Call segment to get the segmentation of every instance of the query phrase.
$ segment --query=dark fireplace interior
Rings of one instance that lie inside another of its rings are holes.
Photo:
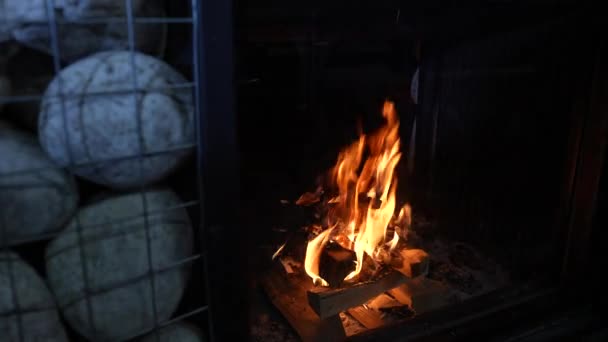
[[[169,187],[182,200],[178,206],[192,222],[189,256],[158,268],[150,266],[155,258],[126,243],[115,250],[151,263],[133,282],[188,268],[189,276],[179,291],[165,290],[166,297],[175,297],[172,310],[157,315],[165,298],[140,293],[143,299],[128,315],[117,309],[107,319],[132,320],[142,331],[90,330],[67,313],[69,305],[58,299],[58,324],[65,327],[66,341],[111,340],[139,341],[147,333],[150,341],[172,341],[163,329],[178,325],[201,341],[458,341],[465,340],[498,341],[608,340],[602,315],[605,310],[602,270],[606,268],[608,95],[607,51],[600,11],[589,3],[488,1],[469,6],[453,3],[390,1],[361,5],[344,1],[327,3],[314,1],[161,1],[165,18],[138,19],[140,13],[123,13],[125,27],[166,24],[164,53],[157,57],[183,76],[185,84],[167,83],[191,91],[194,120],[187,124],[197,132],[180,166],[157,181],[122,188],[84,175],[72,162],[64,166],[75,178],[80,209],[111,198]],[[0,21],[0,84],[5,74],[13,83],[12,94],[0,94],[0,124],[7,122],[29,135],[43,134],[45,122],[37,117],[49,95],[42,95],[52,78],[78,61],[59,57],[53,33],[47,48],[22,46],[23,35],[5,41]],[[46,282],[53,277],[49,253],[63,231],[14,243],[8,239],[11,227],[5,212],[0,212],[0,252],[14,252]],[[0,291],[0,342],[4,323],[11,341],[28,341],[19,301],[5,305]],[[359,141],[366,145],[351,173],[344,189],[339,180],[340,158]],[[79,301],[89,301],[117,289],[118,285],[87,285],[86,276]],[[14,279],[1,269],[0,285],[14,290]],[[65,25],[59,9],[48,28]],[[129,51],[134,43],[132,31],[122,37]],[[0,191],[15,191],[14,184],[3,183],[0,171]],[[10,201],[0,195],[0,207],[9,208]],[[173,247],[172,254],[186,253],[186,247]],[[61,294],[55,282],[50,287],[55,297]],[[15,263],[2,256],[0,266]],[[90,18],[98,25],[109,19]],[[110,231],[115,223],[101,223]]]
[[[462,298],[420,304],[419,310],[381,308],[375,312],[388,324],[380,328],[349,311],[340,316],[347,335],[354,340],[404,339],[458,340],[464,336],[483,338],[517,335],[546,323],[548,313],[572,310],[569,301],[549,293],[564,286],[575,293],[570,276],[586,274],[586,264],[567,265],[574,249],[587,247],[569,245],[574,235],[585,234],[579,225],[572,227],[573,193],[581,165],[580,146],[581,125],[591,124],[585,116],[598,72],[594,65],[600,42],[590,38],[592,13],[580,8],[504,5],[470,8],[444,7],[426,11],[415,6],[393,6],[305,5],[282,8],[252,4],[237,6],[237,97],[242,195],[245,202],[242,225],[249,237],[253,290],[252,332],[257,340],[296,340],[302,335],[268,297],[260,275],[284,268],[271,256],[295,232],[314,221],[314,211],[293,204],[303,193],[316,190],[318,177],[332,167],[342,149],[357,139],[360,126],[367,133],[381,125],[380,113],[384,99],[394,101],[399,115],[403,157],[397,168],[400,204],[411,202],[413,213],[412,229],[431,259],[427,277],[457,291]],[[419,69],[417,104],[412,97],[412,78]],[[523,317],[507,324],[496,312]],[[584,297],[577,293],[574,307],[586,307]],[[513,313],[508,310],[521,305],[533,306]],[[600,121],[605,123],[605,114],[597,114]]]

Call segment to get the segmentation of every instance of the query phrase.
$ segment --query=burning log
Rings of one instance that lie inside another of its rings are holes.
[[[413,249],[399,251],[399,257],[394,259],[390,265],[396,270],[374,281],[365,282],[349,287],[340,289],[322,288],[314,288],[308,291],[308,300],[311,307],[321,318],[328,317],[357,306],[364,304],[369,300],[385,292],[395,288],[410,281],[414,278],[425,275],[428,271],[429,258],[427,253],[422,250]]]
[[[429,255],[424,250],[416,249],[402,249],[400,250],[391,252],[384,250],[379,250],[377,258],[386,264],[410,278],[415,278],[420,276],[424,276],[428,273],[429,261]]]
[[[355,253],[352,251],[341,247],[335,244],[329,248],[325,248],[321,256],[320,265],[320,276],[328,282],[331,288],[338,288],[342,286],[344,279],[354,268],[354,262],[356,259]]]
[[[318,314],[321,319],[333,316],[341,312],[363,304],[372,298],[405,283],[409,280],[406,276],[399,272],[392,272],[376,281],[357,284],[351,287],[339,289],[319,288],[314,288],[308,291],[308,302],[311,308]]]
[[[360,134],[359,139],[341,151],[334,167],[314,193],[305,193],[295,203],[299,206],[308,206],[316,210],[314,217],[319,221],[307,226],[304,261],[304,272],[293,272],[291,265],[282,264],[286,272],[282,280],[268,278],[265,282],[266,290],[273,302],[305,340],[322,337],[326,340],[336,340],[330,333],[336,334],[345,333],[336,328],[340,313],[348,310],[371,328],[380,325],[383,317],[372,316],[371,311],[376,312],[406,307],[395,300],[388,305],[389,296],[385,295],[375,302],[380,310],[361,311],[361,305],[386,292],[409,282],[414,278],[427,274],[429,265],[429,255],[421,250],[400,250],[407,239],[412,216],[410,206],[406,202],[397,216],[397,179],[395,169],[401,157],[399,131],[399,120],[392,102],[386,100],[381,113],[387,123],[374,133]],[[285,284],[274,283],[286,280]],[[282,253],[280,248],[275,256]],[[323,191],[326,184],[328,192]]]

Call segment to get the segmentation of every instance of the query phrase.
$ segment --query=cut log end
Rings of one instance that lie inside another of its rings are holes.
[[[320,264],[320,276],[327,281],[331,288],[339,288],[343,285],[344,279],[355,267],[354,261],[357,259],[355,253],[350,250],[345,249],[337,245],[335,245],[330,248],[325,249],[321,255]]]

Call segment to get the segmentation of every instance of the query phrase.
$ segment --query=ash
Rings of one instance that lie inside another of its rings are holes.
[[[415,215],[410,229],[407,234],[406,247],[423,249],[430,255],[430,263],[427,278],[440,282],[448,288],[449,295],[445,299],[441,305],[448,306],[498,289],[507,285],[509,281],[508,273],[502,266],[472,246],[464,242],[451,240],[443,236],[436,231],[432,222],[420,216]],[[297,335],[285,320],[280,317],[268,313],[276,310],[270,305],[257,309],[252,322],[252,341],[299,341]],[[417,314],[414,310],[406,305],[384,305],[384,307],[374,308],[369,307],[366,309],[375,311],[385,324],[400,322],[414,318]],[[359,321],[348,313],[342,312],[340,316],[346,335],[351,337],[367,330]],[[288,260],[302,260],[304,255],[303,247],[306,243],[305,234],[303,239],[292,239],[291,248],[284,248],[289,256]],[[295,273],[303,272],[303,265],[297,262],[290,265]],[[292,249],[291,253],[286,250]]]
[[[345,332],[347,336],[352,336],[365,331],[368,329],[365,327],[358,321],[349,314],[344,312],[343,311],[340,315],[340,316]]]
[[[506,286],[509,281],[509,276],[505,269],[488,255],[484,255],[471,245],[464,242],[450,240],[433,232],[432,222],[420,217],[414,217],[412,230],[408,231],[408,243],[409,247],[423,248],[430,256],[430,261],[428,278],[439,281],[450,288],[455,294],[455,300],[463,300],[490,292]]]
[[[295,335],[290,327],[285,323],[273,319],[267,314],[261,314],[256,317],[251,326],[251,333],[252,341],[261,342],[298,342],[299,340]]]

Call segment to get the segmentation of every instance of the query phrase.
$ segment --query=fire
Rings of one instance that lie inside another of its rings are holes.
[[[380,260],[379,253],[385,245],[392,251],[397,245],[400,237],[396,229],[392,236],[387,236],[387,229],[396,212],[396,198],[397,180],[395,169],[401,157],[398,119],[393,102],[385,101],[382,114],[387,123],[377,131],[369,135],[361,134],[359,139],[346,148],[339,154],[337,162],[331,171],[331,185],[337,189],[338,195],[327,202],[332,205],[327,218],[328,225],[332,226],[310,241],[307,246],[305,261],[305,271],[317,285],[328,286],[327,282],[319,276],[319,258],[324,247],[332,238],[344,247],[354,251],[357,259],[355,268],[344,280],[352,280],[362,271],[364,255]],[[411,214],[411,208],[407,205],[402,208],[397,221],[408,221]],[[343,243],[348,238],[349,244]]]
[[[328,283],[318,275],[319,273],[319,262],[323,246],[329,241],[329,235],[333,229],[327,229],[321,233],[315,238],[308,243],[306,251],[305,266],[305,270],[308,275],[312,278],[315,285],[328,286]]]

